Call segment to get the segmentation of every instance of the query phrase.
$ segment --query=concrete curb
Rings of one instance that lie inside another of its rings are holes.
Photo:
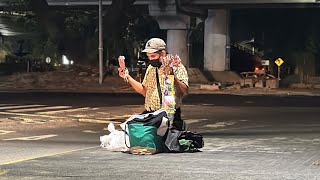
[[[310,96],[320,96],[320,89],[267,89],[263,88],[237,89],[224,89],[220,90],[212,89],[213,90],[206,89],[202,89],[201,90],[200,85],[193,85],[195,86],[190,86],[189,93],[190,94],[220,94],[241,95],[248,96],[253,95],[251,96],[258,95],[289,95]],[[5,93],[29,93],[46,92],[51,93],[49,92],[56,93],[95,93],[100,94],[98,93],[105,94],[137,94],[135,91],[131,90],[109,90],[91,89],[93,90],[87,89],[83,89],[85,90],[79,89],[40,89],[42,88],[36,89],[18,89],[2,88],[4,89],[0,89],[0,92]]]

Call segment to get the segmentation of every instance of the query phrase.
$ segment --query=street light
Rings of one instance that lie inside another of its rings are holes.
[[[102,0],[99,0],[99,49],[98,47],[99,51],[99,84],[102,84],[103,80],[103,34],[102,29],[103,31],[102,26]]]

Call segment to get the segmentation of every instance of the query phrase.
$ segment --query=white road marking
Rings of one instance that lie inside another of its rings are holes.
[[[217,132],[222,131],[237,130],[249,129],[260,128],[271,127],[271,125],[262,125],[260,126],[247,126],[241,127],[231,128],[230,127],[228,128],[216,129],[213,131]]]
[[[36,114],[53,114],[65,112],[72,112],[85,110],[89,110],[92,108],[86,107],[84,108],[78,108],[72,109],[60,110],[56,110],[44,112],[39,112]]]
[[[248,120],[239,120],[237,121],[246,122],[250,120]]]
[[[71,117],[78,118],[84,118],[88,117],[88,115],[78,114],[77,114],[68,115]]]
[[[0,104],[0,106],[11,106],[16,105],[18,104]]]
[[[7,115],[11,115],[27,117],[34,117],[49,118],[54,119],[69,118],[71,120],[75,120],[75,117],[71,117],[55,116],[48,115],[36,114],[19,113],[5,112],[0,112],[0,116],[2,114]],[[91,119],[80,118],[79,117],[78,122],[84,122],[101,123],[114,123],[119,124],[123,122],[114,121],[119,119],[120,118],[109,118],[105,120]],[[21,120],[24,120],[24,118],[21,118]],[[113,121],[109,121],[112,120],[114,120]]]
[[[44,110],[58,109],[62,109],[71,108],[71,106],[50,106],[48,107],[43,107],[33,108],[23,109],[9,110],[6,111],[10,112],[30,112]]]
[[[46,105],[16,105],[10,106],[11,105],[8,106],[0,107],[0,110],[4,110],[15,109],[24,108],[28,108],[31,107],[29,108],[34,107],[43,107]]]
[[[112,116],[113,117],[97,118],[99,119],[84,118],[88,116],[86,115],[77,114],[73,115],[66,115],[62,116],[56,115],[57,113],[70,112],[77,111],[96,110],[100,108],[92,108],[88,107],[71,109],[61,109],[62,108],[70,108],[73,106],[54,106],[36,105],[32,105],[24,106],[26,105],[20,106],[7,107],[3,107],[3,109],[8,109],[4,111],[0,111],[0,115],[10,115],[23,117],[20,119],[22,124],[39,124],[46,123],[48,118],[49,119],[55,119],[68,118],[71,120],[78,120],[78,122],[83,122],[104,123],[109,123],[113,122],[118,124],[122,122],[114,122],[120,120],[124,120],[130,117],[132,115]],[[47,110],[49,111],[37,112],[31,112],[37,110]],[[27,107],[35,107],[37,108],[19,109],[15,109],[18,108],[24,108]],[[31,119],[29,118],[41,118],[41,120],[37,120]],[[50,109],[59,109],[61,110],[54,110],[50,111]],[[44,107],[38,107],[40,106],[46,106]]]
[[[203,126],[206,127],[213,128],[217,128],[233,125],[237,123],[235,122],[218,122],[214,124],[210,124]]]
[[[38,117],[51,118],[60,119],[63,117],[52,116],[48,115],[34,114],[21,113],[5,112],[0,112],[0,114],[8,115],[23,116]]]
[[[14,132],[16,131],[10,131],[4,130],[0,130],[0,135],[2,135]]]
[[[102,121],[112,121],[121,120],[125,120],[129,118],[130,116],[131,118],[131,115],[127,115],[119,116],[115,115],[111,117],[107,117],[103,118],[101,117],[93,120]],[[90,118],[84,118],[89,116],[85,115],[70,115],[70,117],[75,117],[80,119],[78,120],[88,120],[86,119],[90,120]]]
[[[215,104],[200,104],[203,106],[215,106]]]
[[[33,136],[27,137],[11,138],[7,139],[3,139],[4,141],[19,140],[31,141],[43,139],[54,137],[59,135],[53,134],[49,134],[49,135]]]
[[[107,124],[112,123],[116,124],[120,124],[123,122],[116,121],[104,120],[90,119],[85,119],[81,118],[83,119],[78,119],[78,122],[91,123],[98,123]]]
[[[184,121],[188,124],[196,123],[202,121],[206,121],[209,119],[185,119]]]
[[[23,118],[23,121],[19,123],[24,124],[42,124],[46,123],[46,120],[36,120],[27,118]]]
[[[81,132],[88,133],[100,133],[98,131],[86,130],[85,130]]]

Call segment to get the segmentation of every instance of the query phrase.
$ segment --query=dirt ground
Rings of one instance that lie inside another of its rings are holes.
[[[133,88],[116,74],[108,73],[104,76],[104,80],[102,84],[99,84],[99,76],[98,69],[94,67],[87,67],[83,66],[79,67],[76,66],[68,71],[33,72],[27,73],[18,73],[7,76],[0,76],[0,91],[47,91],[80,92],[112,93],[117,93],[134,92]],[[279,89],[261,88],[242,88],[238,86],[232,86],[224,88],[220,88],[219,90],[210,90],[200,89],[201,84],[205,84],[202,82],[191,82],[189,93],[194,94],[211,94],[209,93],[219,94],[253,95],[251,94],[260,95],[264,94],[281,95],[320,95],[320,89],[316,89],[288,88],[284,89],[280,88]],[[131,74],[133,78],[139,79],[135,74]]]
[[[99,76],[97,68],[87,67],[76,67],[67,71],[34,72],[24,73],[16,73],[8,76],[4,76],[0,77],[1,84],[0,89],[5,90],[39,90],[58,91],[65,90],[63,91],[103,92],[125,91],[129,91],[133,90],[129,84],[125,83],[122,79],[117,76],[111,74],[107,74],[104,76],[104,80],[102,84],[99,84]]]

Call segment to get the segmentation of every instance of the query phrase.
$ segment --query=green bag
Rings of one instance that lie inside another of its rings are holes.
[[[163,151],[164,147],[164,142],[161,136],[157,135],[157,128],[153,126],[148,126],[141,124],[136,123],[132,124],[128,124],[129,137],[130,145],[131,149],[133,147],[142,147],[151,148],[156,150],[156,152],[160,152]]]

